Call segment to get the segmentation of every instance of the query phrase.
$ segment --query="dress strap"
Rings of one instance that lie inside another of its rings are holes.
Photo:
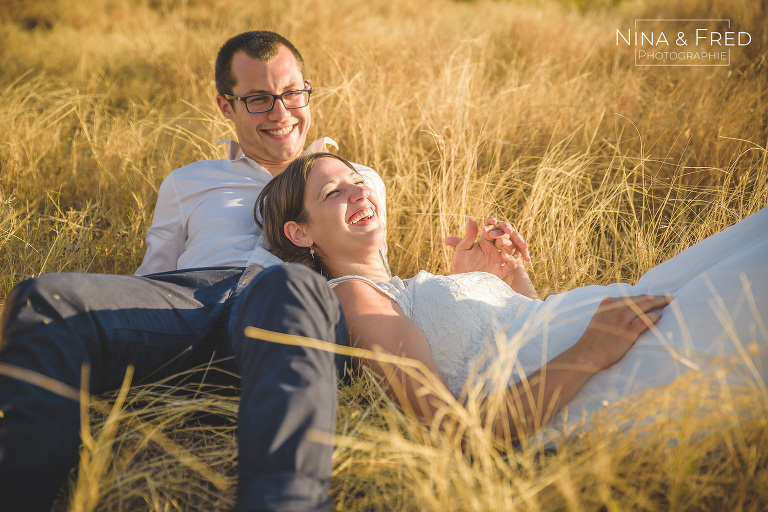
[[[350,275],[332,279],[328,281],[329,286],[332,288],[344,282],[354,280],[361,281],[369,285],[382,294],[386,296],[393,301],[397,302],[396,297],[390,293],[386,291],[376,283],[366,277],[354,275]]]

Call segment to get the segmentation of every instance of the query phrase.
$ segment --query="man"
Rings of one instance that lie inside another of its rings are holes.
[[[217,102],[221,111],[234,125],[238,141],[230,141],[229,159],[197,162],[176,170],[167,177],[160,189],[152,226],[147,235],[147,253],[136,274],[141,275],[178,269],[217,266],[244,267],[254,263],[266,266],[281,262],[261,247],[260,233],[253,219],[253,205],[263,186],[303,151],[311,120],[309,101],[312,89],[304,77],[304,63],[300,54],[290,42],[276,34],[264,33],[246,33],[231,39],[220,50],[216,65]],[[372,169],[357,165],[358,169],[379,194],[384,195],[384,183]],[[280,100],[271,94],[282,95]]]
[[[82,367],[90,367],[87,389],[94,394],[118,388],[129,365],[135,367],[133,383],[145,383],[223,357],[241,376],[237,510],[328,510],[332,447],[311,441],[306,434],[313,430],[333,433],[336,413],[336,372],[344,367],[344,359],[325,352],[249,339],[243,332],[249,326],[348,345],[347,333],[338,301],[320,276],[299,265],[284,265],[261,246],[261,236],[252,218],[254,202],[263,186],[303,150],[311,120],[309,101],[312,86],[305,80],[302,56],[288,40],[272,32],[249,32],[230,39],[219,51],[216,64],[217,103],[223,115],[233,122],[238,141],[230,141],[229,158],[197,162],[172,172],[161,185],[152,225],[147,234],[147,253],[135,276],[51,274],[21,282],[8,297],[3,319],[0,359],[0,511],[48,511],[56,493],[77,460],[80,437],[79,405],[76,401],[29,382],[30,371],[79,390]],[[475,226],[464,240],[455,239],[466,269],[488,264],[476,264]],[[483,227],[485,246],[495,258],[494,237],[509,247],[509,233],[489,232],[494,220]],[[384,200],[383,182],[373,170],[359,165],[359,170]]]

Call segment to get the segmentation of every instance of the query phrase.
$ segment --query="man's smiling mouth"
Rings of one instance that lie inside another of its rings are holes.
[[[270,135],[277,136],[282,136],[286,135],[291,132],[296,125],[290,125],[281,129],[271,130],[262,130],[266,133]]]

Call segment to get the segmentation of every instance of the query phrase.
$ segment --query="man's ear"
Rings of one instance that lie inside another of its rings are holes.
[[[284,224],[284,234],[292,243],[298,247],[310,247],[313,245],[313,241],[307,232],[306,228],[293,221],[289,221]]]
[[[216,97],[217,104],[220,110],[225,117],[233,121],[234,115],[234,111],[232,106],[228,100],[223,96],[219,94]]]

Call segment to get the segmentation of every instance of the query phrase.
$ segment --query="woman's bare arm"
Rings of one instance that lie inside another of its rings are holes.
[[[490,426],[497,435],[515,438],[538,429],[547,417],[562,408],[595,373],[610,366],[623,357],[642,332],[659,320],[660,314],[656,310],[669,303],[668,297],[652,296],[640,296],[631,298],[605,299],[592,319],[585,333],[578,342],[523,381],[505,390],[501,402],[490,397],[481,404],[482,421]],[[430,421],[438,409],[448,403],[445,386],[440,377],[427,340],[418,326],[405,316],[395,302],[363,281],[347,281],[334,288],[343,308],[352,346],[372,350],[379,350],[421,362],[420,369],[405,370],[402,366],[365,359],[357,359],[355,364],[367,366],[384,377],[389,386],[389,392],[399,400],[402,406],[424,420]],[[425,385],[425,379],[432,379],[434,385]]]
[[[635,343],[641,334],[662,317],[659,311],[672,300],[670,296],[658,296],[645,295],[632,297],[606,298],[601,303],[583,335],[574,345],[554,358],[541,368],[516,385],[507,389],[501,400],[493,400],[500,397],[489,397],[482,405],[482,410],[492,424],[493,431],[499,436],[516,439],[524,433],[533,432],[555,413],[565,406],[593,375],[619,361]]]
[[[513,256],[518,264],[507,274],[502,279],[514,290],[518,293],[533,299],[538,299],[539,296],[527,272],[522,258],[519,253],[515,253]]]
[[[395,302],[367,283],[357,280],[351,280],[335,285],[334,290],[341,303],[350,337],[350,345],[354,347],[396,355],[421,363],[421,368],[406,369],[402,366],[381,362],[374,359],[354,358],[355,366],[366,366],[383,377],[388,385],[388,392],[396,397],[405,409],[428,421],[432,419],[435,411],[447,402],[432,393],[422,395],[423,382],[430,381],[435,389],[447,389],[438,371],[428,343],[422,331],[406,316]]]

